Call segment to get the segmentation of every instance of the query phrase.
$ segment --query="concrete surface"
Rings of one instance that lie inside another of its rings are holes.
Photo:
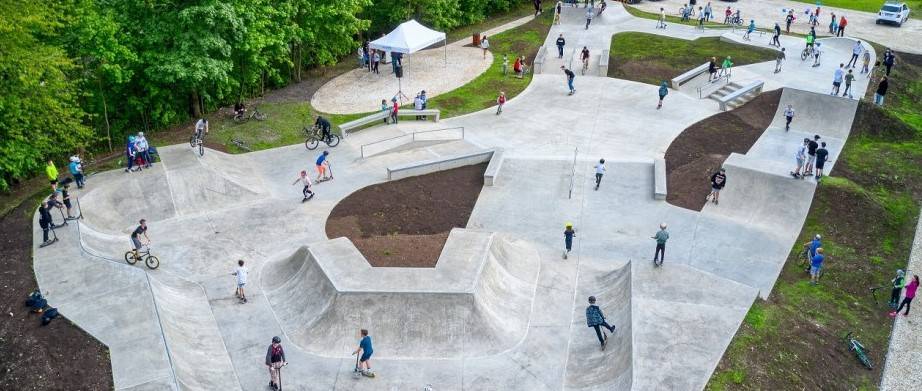
[[[907,316],[899,315],[895,321],[881,381],[880,389],[886,391],[907,390],[915,388],[922,380],[922,373],[917,369],[922,368],[922,336],[918,332],[920,313],[917,308]],[[917,275],[922,268],[922,217],[918,223],[910,257],[907,266],[904,270],[910,271],[910,276]]]
[[[656,110],[657,86],[594,76],[576,76],[577,94],[568,97],[560,59],[548,58],[547,74],[538,74],[524,92],[508,103],[501,117],[492,108],[436,123],[410,121],[362,130],[328,151],[335,179],[314,185],[315,198],[302,204],[300,186],[292,185],[300,170],[313,172],[313,161],[323,150],[307,151],[300,144],[234,156],[207,150],[202,158],[185,145],[160,147],[163,162],[139,173],[105,172],[91,178],[85,190],[77,191],[85,218],[56,230],[60,242],[39,250],[40,230],[36,221],[34,264],[39,284],[62,313],[110,347],[116,389],[266,390],[265,352],[272,336],[281,336],[289,363],[282,373],[286,390],[414,390],[431,384],[435,390],[700,390],[705,385],[754,299],[769,294],[809,209],[816,183],[788,177],[795,145],[806,135],[818,133],[828,140],[833,160],[845,143],[857,101],[827,96],[833,64],[815,69],[792,60],[781,74],[773,74],[774,62],[735,68],[733,81],[764,80],[767,88],[785,88],[780,101],[793,103],[798,113],[790,133],[778,128],[782,110],[747,154],[734,154],[727,160],[728,182],[719,206],[707,205],[700,213],[653,200],[654,163],[686,127],[719,112],[716,102],[682,90],[669,95],[662,110]],[[502,169],[494,173],[494,184],[483,188],[466,227],[452,232],[435,269],[371,268],[347,239],[325,237],[325,220],[338,202],[357,190],[387,180],[387,168],[492,149],[503,148]],[[654,21],[632,18],[615,3],[585,31],[581,9],[565,9],[563,24],[552,28],[548,43],[563,31],[573,46],[588,46],[594,54],[608,47],[611,35],[621,31],[644,31],[688,39],[732,33],[671,26],[654,32]],[[463,125],[466,139],[404,146],[363,159],[360,146],[413,132]],[[129,234],[140,218],[148,218],[153,252],[162,262],[157,271],[123,263]],[[359,327],[368,327],[377,348],[373,362],[378,378],[353,378],[353,356]],[[617,328],[604,352],[585,321],[586,296],[597,295],[603,312]],[[663,268],[652,267],[653,235],[662,221],[671,233]],[[237,304],[233,271],[239,258],[249,267],[248,304]],[[577,231],[572,253],[562,259],[564,223],[573,222]],[[605,157],[608,169],[598,191],[594,190],[594,163]],[[827,55],[846,55],[850,48],[849,40],[832,40]],[[867,87],[858,83],[856,96]]]

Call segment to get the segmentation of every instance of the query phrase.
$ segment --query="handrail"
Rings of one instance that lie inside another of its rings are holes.
[[[572,199],[572,195],[574,187],[575,178],[576,172],[576,166],[578,151],[578,147],[574,147],[574,156],[571,171],[571,175],[569,188],[568,199]]]
[[[444,128],[429,130],[414,132],[384,139],[365,144],[360,147],[361,153],[361,157],[364,158],[366,157],[365,151],[366,147],[402,138],[410,137],[412,139],[408,142],[415,142],[416,140],[417,134],[431,133],[436,132],[450,130],[461,129],[461,140],[465,139],[465,132],[464,127],[452,127],[448,128]]]

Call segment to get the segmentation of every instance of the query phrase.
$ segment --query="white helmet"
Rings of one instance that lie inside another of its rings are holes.
[[[69,158],[69,160],[72,162],[80,162],[80,160],[79,156],[75,155],[74,155]]]
[[[665,222],[663,223],[661,223],[660,226],[661,229],[666,229],[667,225]]]

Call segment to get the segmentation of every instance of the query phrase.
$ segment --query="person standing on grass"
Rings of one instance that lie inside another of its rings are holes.
[[[879,106],[883,106],[885,97],[888,89],[888,76],[883,76],[878,86],[874,96],[874,103]]]
[[[857,41],[853,47],[852,51],[852,55],[849,61],[845,67],[853,68],[857,65],[859,57],[864,50],[861,41]]]
[[[847,96],[851,99],[853,99],[853,97],[851,93],[851,84],[855,77],[852,69],[849,69],[844,78],[845,84],[845,89],[842,95],[843,97]]]
[[[803,143],[799,146],[795,152],[795,156],[796,164],[795,170],[790,173],[793,177],[798,179],[802,179],[801,170],[804,165],[806,157],[807,146],[810,141],[808,138],[804,138]]]
[[[274,390],[279,390],[280,386],[279,372],[281,367],[287,365],[284,350],[281,345],[281,341],[280,337],[276,336],[272,338],[272,342],[268,348],[265,363],[269,370],[270,376],[270,381],[269,386]]]
[[[603,176],[606,170],[605,164],[605,160],[604,159],[600,159],[598,164],[594,165],[595,171],[595,175],[596,183],[595,190],[598,190]]]
[[[560,66],[561,70],[563,70],[566,76],[569,90],[569,95],[573,95],[575,92],[574,84],[575,74],[571,70],[566,68],[565,66]]]
[[[300,182],[303,186],[302,193],[303,196],[302,203],[312,199],[315,194],[311,191],[312,183],[306,170],[301,170],[299,177],[291,184],[294,185]]]
[[[717,74],[717,62],[716,57],[711,57],[708,66],[709,78],[708,82],[718,79]]]
[[[902,290],[906,284],[905,281],[905,272],[901,269],[896,270],[896,275],[891,281],[891,296],[888,304],[891,309],[896,309],[900,301],[900,297]]]
[[[773,30],[774,33],[771,42],[770,40],[770,45],[772,46],[781,47],[780,40],[781,29],[779,23],[775,22]]]
[[[586,315],[587,325],[595,330],[602,349],[606,347],[608,336],[601,329],[603,327],[613,334],[617,327],[608,324],[600,308],[596,303],[596,299],[593,295],[588,298],[589,305],[586,309]]]
[[[236,286],[237,286],[235,294],[241,304],[247,303],[247,299],[245,295],[244,288],[247,282],[248,270],[244,265],[245,263],[242,259],[237,261],[238,265],[235,271],[231,274],[236,277]]]
[[[782,69],[782,65],[786,58],[785,48],[781,48],[776,57],[776,65],[774,73],[780,73]]]
[[[824,249],[821,247],[816,249],[816,253],[811,259],[811,265],[810,272],[811,280],[810,285],[817,285],[818,281],[825,258],[824,253]]]
[[[903,313],[904,317],[909,315],[912,300],[913,300],[917,290],[920,284],[920,280],[918,275],[913,275],[912,281],[906,287],[904,298],[902,302],[896,310],[890,313],[890,317],[895,317],[902,309],[905,305],[906,311]]]
[[[488,39],[489,38],[485,35],[484,35],[480,43],[480,45],[483,51],[483,59],[485,59],[487,54],[489,50],[490,45]]]
[[[46,164],[45,171],[47,177],[51,188],[52,192],[56,191],[58,183],[58,179],[59,173],[52,159],[49,159]]]
[[[534,9],[535,9],[534,17],[538,17],[542,10],[541,9],[541,0],[533,0]]]
[[[590,7],[587,11],[586,14],[586,22],[585,29],[588,30],[594,15],[593,8]]]
[[[563,58],[564,49],[566,41],[565,40],[563,36],[563,34],[560,34],[555,43],[558,49],[558,58]]]
[[[661,266],[664,260],[665,251],[665,247],[666,243],[669,238],[669,234],[666,229],[667,227],[666,223],[660,223],[660,229],[654,236],[650,237],[656,241],[656,245],[654,257],[653,259],[654,265],[658,267]]]
[[[712,175],[710,180],[711,184],[711,191],[708,197],[713,204],[717,205],[719,204],[719,195],[720,191],[724,188],[727,179],[726,174],[726,169],[722,167]]]
[[[502,65],[502,74],[504,77],[507,76],[508,65],[508,58],[506,54],[503,54]]]
[[[565,238],[565,250],[563,254],[563,258],[567,260],[568,256],[572,249],[573,238],[575,235],[575,229],[573,228],[573,224],[568,222],[565,226],[564,236]]]
[[[370,359],[373,353],[372,341],[367,329],[361,329],[360,332],[361,339],[359,343],[359,347],[352,354],[359,356],[359,363],[356,369],[363,375],[369,377],[374,377],[375,375],[370,366]]]
[[[814,164],[816,156],[816,151],[819,146],[818,141],[819,143],[820,135],[814,135],[814,139],[808,141],[807,146],[807,159],[806,164],[804,170],[804,176],[813,175]]]
[[[840,67],[835,70],[834,75],[833,86],[830,95],[838,95],[842,81],[843,81],[845,72],[844,71],[844,64],[840,63]]]
[[[506,97],[504,92],[502,91],[501,90],[497,99],[497,110],[496,115],[500,115],[502,112],[503,107],[506,102]]]
[[[657,23],[656,28],[660,28],[665,29],[666,27],[666,13],[663,7],[661,7],[660,10],[660,15]]]
[[[848,23],[847,19],[846,19],[845,15],[842,15],[839,20],[838,29],[836,33],[837,38],[838,37],[843,37],[844,35],[845,29]]]
[[[890,76],[891,71],[892,67],[895,63],[895,55],[893,51],[889,48],[887,48],[883,56],[883,64],[886,68],[886,76]]]
[[[663,102],[664,99],[668,93],[668,87],[666,81],[662,81],[660,87],[658,91],[659,97],[658,105],[657,106],[657,110],[661,109]]]
[[[864,48],[862,58],[862,63],[863,65],[860,73],[865,74],[870,72],[870,51]]]
[[[790,130],[790,125],[795,115],[795,111],[792,105],[788,104],[784,112],[785,119],[786,121],[785,130],[788,131]]]
[[[829,152],[826,148],[826,143],[821,141],[820,147],[816,151],[816,156],[815,167],[816,171],[815,180],[818,181],[823,177],[824,166],[828,159]]]

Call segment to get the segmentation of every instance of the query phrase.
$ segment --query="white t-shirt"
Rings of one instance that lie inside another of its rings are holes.
[[[487,38],[484,38],[481,42],[481,48],[484,49],[489,49],[489,45],[490,46]]]
[[[197,130],[204,130],[205,126],[205,123],[203,119],[199,119],[196,123],[195,127],[196,127]]]
[[[787,117],[793,117],[795,113],[794,109],[792,108],[786,108],[784,112],[784,115]]]
[[[305,176],[299,178],[303,185],[308,187],[312,185],[312,183],[309,175],[305,175]]]
[[[853,48],[853,54],[858,55],[862,53],[863,49],[863,45],[860,43],[856,43]]]
[[[604,174],[604,173],[606,170],[604,164],[600,163],[595,165],[596,174]]]
[[[236,269],[235,273],[238,285],[239,284],[245,284],[247,283],[247,279],[248,271],[246,267],[242,266],[241,266]]]
[[[806,155],[806,145],[800,145],[795,153],[795,158],[798,159],[804,159]]]

